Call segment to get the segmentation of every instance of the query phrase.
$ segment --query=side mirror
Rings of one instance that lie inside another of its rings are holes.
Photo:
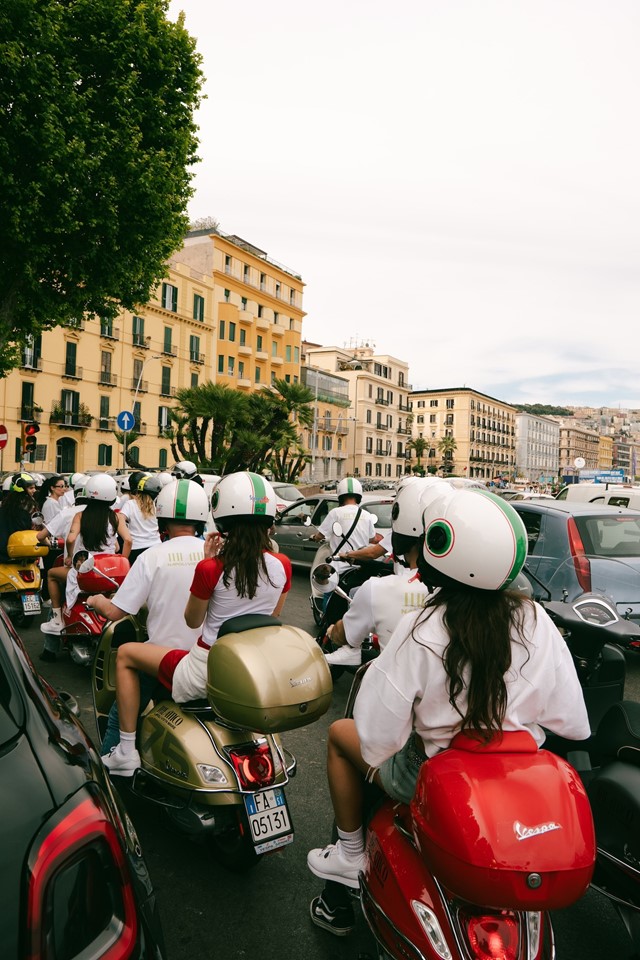
[[[95,564],[94,556],[90,555],[81,564],[78,572],[84,574],[88,573],[94,570]]]
[[[341,523],[338,521],[334,521],[332,525],[332,530],[333,534],[337,537],[343,537],[343,529]]]
[[[309,515],[305,515],[303,523],[304,523],[304,526],[308,527],[312,525],[311,523],[311,519]]]

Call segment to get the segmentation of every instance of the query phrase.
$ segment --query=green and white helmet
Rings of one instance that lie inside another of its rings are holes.
[[[273,524],[276,513],[276,497],[272,486],[264,477],[248,471],[230,474],[223,477],[215,486],[211,500],[212,515],[218,530],[225,533],[235,521],[254,522],[269,527]]]
[[[454,489],[452,494],[445,498],[437,497],[425,508],[423,517],[425,537],[422,555],[428,567],[439,575],[477,589],[500,590],[507,588],[518,575],[525,562],[527,550],[527,533],[522,519],[507,501],[491,493],[473,489]],[[443,582],[437,575],[434,579],[439,585]]]
[[[188,523],[206,522],[209,510],[208,498],[202,487],[196,482],[185,479],[176,479],[162,487],[155,500],[155,511],[157,520],[173,520]]]
[[[356,478],[349,477],[341,479],[337,486],[337,494],[338,498],[345,496],[353,496],[357,498],[359,503],[363,493],[363,489],[361,483]]]

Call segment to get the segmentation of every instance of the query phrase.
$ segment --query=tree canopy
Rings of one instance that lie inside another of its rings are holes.
[[[202,75],[194,41],[186,32],[182,17],[174,24],[167,19],[168,0],[1,0],[0,15],[0,376],[15,364],[16,349],[26,336],[84,315],[108,317],[146,302],[165,272],[166,259],[180,245],[188,227],[186,207],[192,192],[190,166],[197,161],[197,138],[193,114],[199,102]]]

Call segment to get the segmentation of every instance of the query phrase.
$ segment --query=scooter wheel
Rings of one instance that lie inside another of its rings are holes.
[[[210,837],[209,842],[213,855],[217,862],[231,872],[236,873],[244,873],[253,868],[259,863],[262,857],[256,853],[249,831],[249,825],[243,813],[230,810],[225,818],[225,822],[221,830]]]

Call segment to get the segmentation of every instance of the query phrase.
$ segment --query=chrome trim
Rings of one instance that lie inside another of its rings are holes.
[[[381,907],[372,895],[361,872],[360,876],[361,896],[361,902],[362,912],[373,935],[376,941],[385,950],[387,949],[385,943],[377,938],[376,932],[366,910],[363,898],[363,894],[367,897],[375,909],[382,916],[399,940],[407,944],[415,954],[417,960],[429,960],[397,927]]]

